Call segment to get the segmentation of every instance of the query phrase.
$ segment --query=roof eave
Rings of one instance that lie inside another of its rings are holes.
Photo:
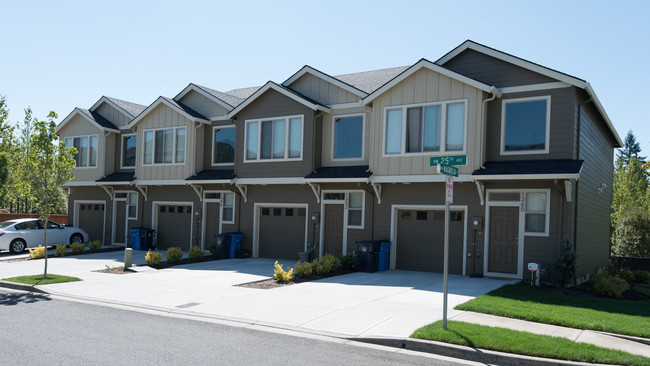
[[[363,178],[357,177],[352,178],[304,178],[304,182],[308,184],[309,183],[370,183],[370,177]]]
[[[91,119],[77,107],[56,127],[55,132],[57,135],[61,128],[63,128],[75,115],[79,114],[85,119],[93,125],[102,131],[107,131],[116,133],[120,133],[119,129],[115,129],[106,127],[100,125],[95,121]]]
[[[586,82],[585,90],[586,90],[588,94],[592,99],[596,107],[600,113],[610,130],[618,146],[614,146],[617,148],[624,146],[623,142],[614,127],[612,122],[606,112],[590,83]]]
[[[148,113],[154,109],[159,105],[163,103],[170,108],[174,110],[193,122],[200,122],[206,124],[210,124],[209,120],[197,117],[192,116],[180,108],[168,102],[164,97],[160,96],[134,119],[126,126],[129,130],[145,117]]]
[[[308,107],[313,110],[318,110],[330,113],[332,109],[327,107],[313,103],[303,98],[296,94],[289,92],[279,85],[269,80],[264,86],[259,89],[240,104],[234,109],[226,115],[226,118],[231,119],[235,116],[242,110],[255,100],[260,96],[270,89],[280,93],[295,101]]]
[[[307,73],[324,80],[336,86],[360,97],[363,98],[369,94],[328,74],[327,74],[308,65],[306,65],[280,85],[287,87],[294,82]]]
[[[223,107],[230,111],[233,109],[233,106],[217,97],[213,95],[194,83],[191,83],[172,99],[178,102],[181,99],[188,93],[193,90]]]
[[[580,178],[580,173],[566,173],[562,174],[505,174],[483,175],[470,175],[474,181],[484,181],[507,180],[540,180],[563,179],[576,179],[576,180]]]
[[[116,104],[107,97],[106,96],[102,96],[89,110],[94,112],[96,108],[97,108],[104,102],[105,102],[113,107],[122,113],[126,116],[131,120],[135,117],[135,116],[125,110],[121,107]]]

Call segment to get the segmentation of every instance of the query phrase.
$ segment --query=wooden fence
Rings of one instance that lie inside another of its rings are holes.
[[[41,216],[38,214],[28,214],[6,213],[0,213],[0,222],[3,222],[9,220],[24,218],[38,218]],[[50,215],[50,220],[61,224],[68,225],[68,215],[55,215]]]

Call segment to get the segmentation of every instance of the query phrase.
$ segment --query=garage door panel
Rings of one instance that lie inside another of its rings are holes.
[[[299,251],[304,251],[306,210],[302,208],[264,207],[260,209],[259,246],[259,257],[297,260]]]
[[[185,251],[189,250],[191,244],[190,241],[192,211],[190,205],[158,205],[157,229],[157,245],[162,248],[179,247]]]
[[[89,237],[89,240],[97,240],[104,241],[103,233],[105,218],[105,205],[102,203],[85,203],[83,204],[79,204],[78,219],[79,227],[88,233]]]

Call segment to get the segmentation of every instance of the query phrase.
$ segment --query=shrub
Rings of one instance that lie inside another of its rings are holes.
[[[637,281],[642,282],[648,284],[650,284],[650,272],[641,270],[637,270],[639,271],[635,271],[634,274],[636,278]]]
[[[182,258],[184,254],[182,250],[178,247],[172,247],[167,249],[166,253],[167,259],[168,262],[172,263],[177,262]]]
[[[306,277],[311,275],[313,271],[313,266],[311,263],[307,262],[300,262],[300,261],[295,265],[296,275],[299,277]]]
[[[29,257],[32,259],[37,259],[44,258],[45,256],[45,252],[46,248],[41,245],[40,244],[37,248],[29,249]]]
[[[357,261],[355,257],[351,255],[345,255],[347,256],[343,256],[340,258],[340,262],[343,268],[350,269],[354,269]]]
[[[620,269],[616,275],[617,276],[628,282],[631,282],[636,281],[636,277],[632,271],[628,269]]]
[[[629,284],[623,279],[619,277],[611,275],[607,273],[601,273],[599,274],[595,273],[590,276],[589,284],[592,292],[601,295],[611,297],[620,298],[622,297],[622,293],[630,288]]]
[[[209,244],[207,248],[209,252],[213,255],[217,254],[216,253],[216,244]]]
[[[61,245],[56,245],[54,253],[55,256],[60,257],[65,256],[66,252],[66,245],[64,244],[59,244]]]
[[[197,246],[192,246],[194,247],[191,247],[188,253],[188,258],[192,261],[197,261],[203,258],[205,254],[205,251],[201,249],[201,248]]]
[[[86,247],[84,243],[72,243],[70,246],[71,249],[73,253],[77,254],[82,253],[84,252]]]
[[[98,251],[102,246],[102,242],[98,240],[93,240],[88,243],[89,250],[92,251]]]
[[[339,263],[339,259],[330,254],[325,254],[319,261],[318,259],[313,261],[313,268],[314,272],[318,275],[325,275],[332,272],[338,267]]]
[[[558,286],[563,287],[573,284],[576,271],[576,263],[577,255],[573,250],[571,242],[569,239],[565,238],[560,245],[560,254],[558,260],[553,263],[554,275],[554,281]]]
[[[290,282],[294,277],[293,268],[289,268],[289,271],[284,271],[283,266],[276,261],[274,265],[274,278],[279,282],[283,283]]]
[[[616,224],[613,235],[612,252],[617,256],[640,257],[645,257],[650,256],[650,212],[644,208],[634,207],[625,210],[621,215]]]
[[[162,261],[163,256],[161,253],[157,252],[153,252],[150,250],[146,253],[145,260],[148,266],[155,266],[159,265]]]

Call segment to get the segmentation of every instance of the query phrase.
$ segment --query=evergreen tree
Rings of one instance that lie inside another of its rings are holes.
[[[642,161],[645,161],[646,157],[639,156],[641,150],[639,142],[636,141],[636,138],[631,130],[627,134],[624,141],[624,147],[618,150],[617,157],[617,166],[620,162],[623,165],[628,165],[631,158],[635,158]]]

